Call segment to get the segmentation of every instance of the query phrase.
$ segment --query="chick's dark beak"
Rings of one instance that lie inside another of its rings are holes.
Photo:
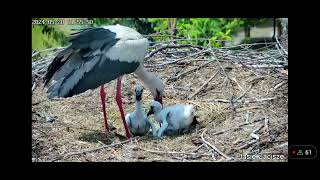
[[[142,99],[142,97],[143,89],[139,90],[135,90],[136,97],[136,101],[141,101]]]
[[[137,101],[141,101],[142,99],[142,94],[136,94],[136,99]]]
[[[148,116],[154,113],[153,107],[151,106],[147,114],[147,116]]]

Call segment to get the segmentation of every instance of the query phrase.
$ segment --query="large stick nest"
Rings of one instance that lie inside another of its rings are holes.
[[[287,161],[288,125],[288,52],[278,43],[266,43],[258,49],[251,49],[258,44],[250,44],[227,48],[213,48],[174,44],[166,45],[159,43],[151,47],[144,66],[164,80],[166,85],[165,92],[164,105],[167,106],[179,103],[195,105],[199,123],[190,133],[155,141],[151,136],[137,137],[127,140],[123,137],[124,133],[121,117],[114,99],[115,95],[115,80],[106,84],[108,121],[116,128],[110,133],[105,132],[98,89],[88,91],[80,95],[65,99],[48,101],[41,79],[52,59],[62,49],[50,49],[44,57],[40,52],[35,54],[41,60],[33,61],[32,129],[32,153],[33,161]],[[125,113],[133,111],[134,107],[134,85],[140,82],[134,74],[123,76],[122,87],[122,93]],[[150,91],[145,91],[143,99],[143,106],[146,112],[149,107],[152,99]]]

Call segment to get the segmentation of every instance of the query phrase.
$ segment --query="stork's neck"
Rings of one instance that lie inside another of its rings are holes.
[[[148,86],[154,78],[156,76],[153,73],[149,72],[144,68],[142,64],[140,64],[136,70],[135,73],[143,82],[144,84]]]

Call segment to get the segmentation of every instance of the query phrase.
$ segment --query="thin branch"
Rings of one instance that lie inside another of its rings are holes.
[[[49,51],[54,51],[66,48],[67,47],[53,47],[55,48],[51,48],[40,51],[35,52],[37,53],[32,54],[32,58],[33,57],[41,53]]]
[[[163,35],[155,34],[152,34],[148,35],[143,35],[146,37],[170,37],[175,38],[172,40],[179,41],[187,41],[202,40],[208,40],[216,42],[233,42],[233,40],[213,40],[209,38],[185,38],[177,36],[171,35]],[[168,41],[160,41],[158,42],[154,42],[157,43],[163,43]]]
[[[270,134],[269,123],[269,118],[266,117],[266,114],[265,116],[265,125],[264,126],[266,127],[266,131],[270,140],[271,140]]]
[[[46,101],[47,100],[41,100],[43,101],[39,101],[31,104],[33,105],[31,106],[36,105],[37,105],[41,103]]]
[[[167,45],[159,48],[155,50],[145,57],[145,59],[149,59],[150,58],[155,54],[158,52],[168,48],[180,48],[187,47],[191,47],[204,48],[200,46],[196,46],[191,44],[180,44],[178,45]]]
[[[241,127],[247,125],[252,124],[256,122],[262,121],[266,118],[259,118],[261,119],[257,119],[251,122],[246,122],[239,125],[235,128],[231,128],[220,131],[212,134],[210,135],[216,135],[224,133],[229,131],[233,131],[240,128]]]
[[[228,76],[228,72],[227,74],[224,69],[219,61],[220,60],[217,60],[218,64],[220,67],[222,71],[226,77],[228,81],[229,84],[230,82],[231,86],[231,92],[232,90],[231,94],[232,94],[230,102],[231,104],[228,106],[233,108],[231,109],[235,109],[234,104],[234,99],[233,101],[234,97],[234,90],[235,92],[233,84],[231,83],[231,79],[229,75]],[[215,55],[215,54],[212,50],[211,48],[211,52]],[[234,116],[234,114],[232,114],[232,119]]]
[[[264,64],[260,65],[247,65],[241,64],[238,66],[243,66],[248,68],[252,67],[250,68],[259,68],[257,69],[262,68],[283,68],[287,66],[283,65],[268,65]]]
[[[170,159],[156,158],[150,161],[153,162],[177,162],[175,161]]]
[[[265,76],[259,76],[252,79],[248,80],[246,80],[248,83],[255,84],[262,80],[263,80],[267,77]]]
[[[232,79],[235,83],[236,81],[236,83],[239,88],[240,90],[241,88],[241,91],[245,92],[245,91],[240,85],[236,79],[237,78],[231,78],[231,81]]]
[[[32,73],[37,76],[41,78],[45,77],[43,76],[45,75],[41,75],[34,71]]]
[[[274,148],[278,148],[287,147],[288,146],[288,142],[286,142],[284,143],[279,145]]]
[[[198,52],[195,53],[181,58],[173,60],[174,61],[166,62],[161,64],[151,65],[145,66],[148,67],[154,67],[163,66],[176,63],[184,59],[197,55],[205,53],[209,51],[211,49],[206,49],[208,50],[205,50]]]
[[[230,100],[222,99],[210,99],[212,100],[208,100],[208,102],[214,102],[227,103],[231,103],[231,101]]]
[[[246,99],[241,101],[239,100],[234,100],[234,101],[222,99],[215,99],[207,100],[207,102],[214,102],[229,103],[243,103],[241,102],[246,103],[252,103],[266,101],[274,100],[275,99],[279,97],[268,97],[270,98],[254,99]]]
[[[202,144],[194,150],[191,152],[197,152],[201,147],[205,145],[204,143]]]
[[[32,68],[36,67],[34,66],[45,64],[53,60],[53,58],[45,58],[35,61],[32,62]]]
[[[126,143],[132,140],[133,139],[130,139],[120,142],[107,145],[101,146],[97,148],[88,149],[81,151],[69,153],[62,155],[59,156],[51,160],[52,161],[54,161],[68,157],[81,154],[88,153],[100,150],[106,148],[122,144]]]
[[[172,80],[170,81],[178,79],[179,77],[183,76],[188,73],[193,71],[198,70],[203,67],[204,67],[213,61],[209,61],[205,63],[198,67],[195,67],[188,70],[176,76],[169,78],[168,81]]]
[[[251,46],[260,45],[272,45],[276,43],[274,42],[266,42],[264,43],[258,43],[246,44],[242,44],[233,46],[225,47],[220,48],[220,49],[224,49],[231,50],[236,48],[240,48],[238,47],[245,49],[247,49],[251,47]]]
[[[252,112],[247,111],[247,113],[245,115],[245,122],[248,123],[249,121],[250,115]]]
[[[34,81],[32,88],[32,93],[36,87],[37,83],[35,82]]]
[[[246,95],[252,88],[252,84],[250,84],[249,88],[242,93],[244,94],[242,94],[237,98],[234,100],[237,101],[239,100]]]
[[[257,140],[255,139],[251,141],[250,142],[245,144],[241,146],[236,148],[236,150],[240,150],[241,149],[246,148],[251,145],[257,142]]]
[[[138,148],[144,151],[153,153],[162,154],[184,154],[198,156],[211,156],[211,154],[201,154],[188,152],[184,152],[168,151],[162,151],[150,150],[139,147]]]
[[[244,101],[244,103],[252,103],[266,101],[270,101],[275,99],[279,97],[269,97],[269,98],[255,99],[249,99]]]
[[[271,87],[270,91],[274,91],[285,84],[289,82],[288,81],[284,81],[278,84],[272,88]]]
[[[145,37],[167,37],[180,38],[179,36],[170,35],[156,34],[151,34],[147,35],[142,35]]]
[[[187,98],[190,99],[200,92],[204,86],[206,86],[219,72],[219,70],[217,70],[217,72],[212,76],[199,88],[192,94]]]
[[[288,52],[283,48],[279,42],[277,37],[275,36],[276,41],[279,46],[285,54],[286,55],[288,56]]]
[[[259,140],[259,137],[256,133],[260,131],[265,125],[266,124],[263,124],[261,125],[253,131],[250,135],[250,137],[254,138],[255,140]],[[266,118],[265,119],[266,121]]]
[[[226,155],[213,145],[209,143],[209,142],[204,139],[204,133],[205,133],[207,129],[206,129],[202,132],[201,137],[202,141],[206,144],[208,145],[216,151],[225,158],[228,159],[230,159],[230,157]]]

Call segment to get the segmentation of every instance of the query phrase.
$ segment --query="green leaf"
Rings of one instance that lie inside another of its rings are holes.
[[[231,29],[228,29],[226,33],[224,34],[229,35],[230,35],[231,31]]]

